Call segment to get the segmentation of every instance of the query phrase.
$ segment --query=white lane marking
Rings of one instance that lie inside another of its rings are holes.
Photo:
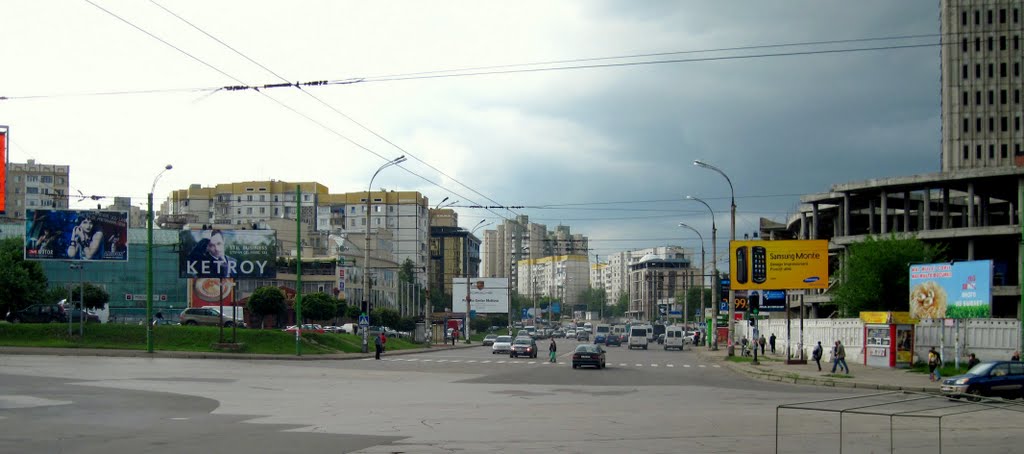
[[[478,361],[474,360],[468,360],[465,362],[470,363],[475,363]]]
[[[653,364],[653,363],[649,366],[654,367],[658,367],[658,364]]]
[[[189,418],[183,417],[174,417],[169,419],[177,421],[182,421],[189,420]]]
[[[413,362],[419,361],[421,359],[417,358],[408,358],[410,359],[406,359],[406,361]]]
[[[698,366],[701,368],[705,368],[706,366],[707,365],[702,365],[704,364]]]
[[[718,365],[713,365],[712,367],[716,368],[720,368],[722,366]]]
[[[455,363],[460,363],[463,361],[461,360],[450,360],[450,362]]]
[[[619,366],[622,367],[627,366],[627,364],[625,363],[619,363]]]
[[[688,364],[687,364],[682,367],[689,368],[692,366]]]
[[[537,363],[534,361],[530,361],[526,364],[532,364],[530,365]]]
[[[672,364],[667,364],[667,367],[671,368],[675,366]]]
[[[440,363],[447,362],[449,361],[445,359],[438,359],[436,362]]]
[[[506,361],[502,360],[496,362],[499,364],[503,364],[507,362]]]
[[[432,359],[422,359],[423,362],[431,362],[435,360]]]
[[[486,361],[481,361],[481,363],[490,363],[493,361],[489,360],[484,360]]]
[[[559,362],[556,364],[563,365],[567,363],[564,362]]]
[[[635,363],[635,367],[642,367],[642,364],[637,363],[636,365]]]

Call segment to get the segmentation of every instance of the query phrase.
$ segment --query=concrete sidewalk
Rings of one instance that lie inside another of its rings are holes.
[[[718,351],[709,351],[706,346],[692,347],[703,360],[717,363],[756,379],[791,383],[833,387],[841,387],[880,390],[901,390],[932,393],[939,393],[939,383],[930,381],[927,374],[912,372],[907,369],[896,369],[872,367],[861,364],[849,364],[850,374],[831,374],[832,363],[822,360],[822,371],[818,372],[817,365],[809,359],[807,364],[786,364],[783,355],[769,352],[764,356],[758,355],[759,365],[754,365],[749,362],[734,362],[726,359],[727,348],[720,346]]]
[[[206,359],[270,360],[351,360],[375,357],[372,344],[368,353],[304,354],[300,356],[293,354],[257,354],[245,353],[169,351],[158,350],[150,354],[144,350],[129,350],[86,348],[57,348],[0,346],[0,355],[35,355],[80,356],[128,357]],[[384,356],[397,356],[437,351],[480,347],[481,343],[475,342],[469,345],[462,343],[455,345],[435,344],[429,348],[420,348],[397,350],[385,350]]]

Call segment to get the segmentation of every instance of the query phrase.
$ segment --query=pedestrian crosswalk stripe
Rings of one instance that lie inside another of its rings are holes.
[[[563,365],[567,363],[564,362],[558,362],[559,365]]]
[[[468,360],[465,362],[470,363],[474,363],[478,361],[474,360]]]
[[[635,364],[635,367],[642,367],[642,364]]]
[[[619,363],[619,366],[627,366],[627,364],[625,363]]]
[[[703,365],[699,365],[700,368],[704,368],[707,366]]]
[[[672,364],[669,364],[666,366],[671,368],[675,366]]]
[[[720,368],[720,365],[713,365],[713,367],[718,368]]]
[[[658,367],[658,365],[656,364],[651,364],[651,367]]]
[[[484,360],[486,361],[481,361],[481,363],[490,363],[493,361],[489,360]]]
[[[431,362],[434,360],[430,359],[424,359],[422,361],[427,362]]]
[[[499,364],[503,364],[507,362],[506,361],[502,360],[496,362]]]
[[[692,367],[688,364],[687,364],[682,367],[688,368]]]
[[[461,360],[450,360],[450,362],[455,363],[459,363],[463,361]]]
[[[449,360],[443,359],[438,359],[436,362],[441,363],[446,362]]]

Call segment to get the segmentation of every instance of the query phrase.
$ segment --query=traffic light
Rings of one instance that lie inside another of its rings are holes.
[[[752,292],[749,296],[749,302],[750,310],[751,314],[756,315],[760,312],[759,311],[761,301],[761,297],[760,293],[756,292]]]

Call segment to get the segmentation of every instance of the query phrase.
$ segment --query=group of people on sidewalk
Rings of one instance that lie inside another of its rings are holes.
[[[753,348],[760,348],[761,354],[763,357],[765,354],[766,344],[770,346],[770,350],[773,355],[776,351],[776,337],[773,332],[767,340],[763,334],[757,339],[755,340],[755,344]],[[751,352],[748,348],[749,342],[745,335],[741,341],[742,348],[741,351],[742,356],[750,356]],[[698,332],[695,336],[695,345],[696,345],[699,334]]]
[[[836,340],[831,352],[832,356],[832,366],[831,373],[836,373],[837,369],[847,374],[851,373],[845,358],[846,354],[845,349],[840,340]],[[820,340],[812,351],[812,358],[815,362],[819,371],[822,371],[821,362],[823,355],[823,347]]]

